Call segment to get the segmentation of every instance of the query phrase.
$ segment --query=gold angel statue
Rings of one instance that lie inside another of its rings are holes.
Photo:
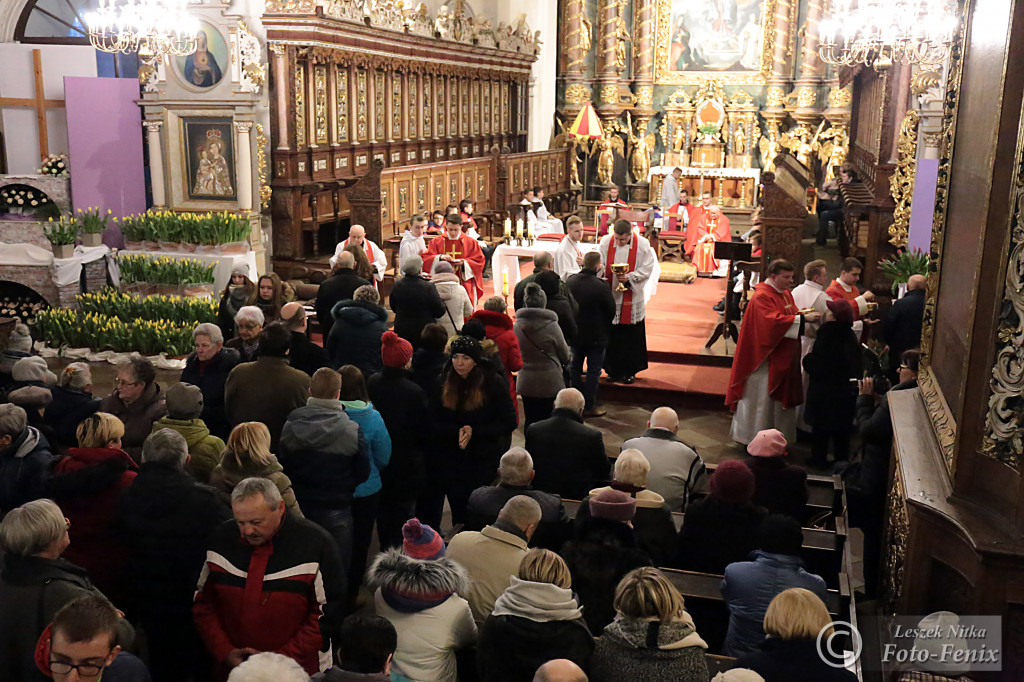
[[[612,133],[612,130],[607,130],[603,136],[597,141],[597,147],[599,151],[597,169],[598,180],[601,185],[612,185],[612,177],[614,169],[614,157],[613,150],[621,155],[624,155],[623,139]]]
[[[581,52],[584,56],[590,51],[593,32],[593,26],[592,24],[585,14],[581,14],[580,19],[581,24],[580,28],[579,45]]]
[[[556,116],[555,120],[559,128],[560,132],[554,137],[552,148],[559,148],[568,146],[572,148],[572,154],[569,166],[570,174],[570,182],[571,186],[576,187],[581,186],[579,175],[579,151],[581,146],[586,146],[583,139],[569,135],[568,130],[568,122]],[[584,156],[583,163],[586,160]]]
[[[796,157],[799,162],[805,166],[810,166],[810,158],[813,151],[810,138],[811,136],[810,130],[803,124],[799,124],[792,129],[781,134],[779,141],[782,147],[789,149]]]
[[[781,151],[782,148],[779,139],[777,124],[769,122],[767,127],[768,129],[768,134],[760,139],[759,143],[759,147],[761,154],[761,167],[764,172],[775,172],[775,159]]]
[[[733,151],[735,155],[740,156],[746,154],[746,135],[744,127],[741,125],[736,128],[734,135],[734,140]]]
[[[818,135],[812,144],[812,149],[818,156],[825,169],[824,181],[828,181],[833,179],[838,168],[845,161],[848,150],[849,138],[845,125],[831,127]]]
[[[655,134],[644,130],[640,130],[637,126],[637,131],[634,135],[631,115],[627,112],[627,124],[624,130],[632,150],[630,156],[630,171],[635,183],[646,182],[650,167],[651,156],[655,143]],[[644,120],[640,119],[638,124]]]

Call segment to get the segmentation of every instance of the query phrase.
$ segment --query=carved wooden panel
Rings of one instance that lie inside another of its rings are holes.
[[[427,187],[429,179],[421,177],[416,180],[416,212],[421,213],[425,213],[427,210]]]
[[[490,114],[491,110],[491,96],[490,92],[491,86],[491,81],[483,81],[481,84],[481,92],[480,97],[482,109],[481,118],[481,129],[483,134],[488,135],[492,133],[491,118]]]
[[[419,97],[419,90],[418,75],[414,73],[409,73],[407,79],[406,105],[407,113],[407,131],[406,136],[410,139],[415,139],[419,136],[417,132],[420,121],[420,110],[422,107],[422,103]]]
[[[459,78],[459,85],[460,117],[460,127],[461,135],[465,137],[470,135],[470,81],[466,78]]]
[[[314,139],[316,144],[327,144],[329,140],[328,93],[328,73],[326,65],[315,65],[313,69],[313,105]]]
[[[348,116],[349,106],[349,88],[348,69],[343,67],[336,67],[335,78],[336,136],[336,142],[347,142],[349,139],[349,120]]]
[[[471,101],[472,112],[471,117],[472,124],[471,133],[479,136],[481,128],[481,104],[480,100],[481,94],[480,80],[472,80]]]
[[[411,197],[412,179],[410,178],[401,179],[396,181],[397,199],[397,208],[395,220],[402,221],[407,221],[412,214],[411,207]]]
[[[367,142],[369,139],[369,119],[368,76],[365,69],[359,69],[356,75],[356,92],[357,108],[356,139],[361,142]]]
[[[386,75],[384,71],[378,70],[374,72],[374,128],[373,139],[377,141],[381,141],[385,140],[387,136],[386,117],[386,99],[387,95],[386,82]]]
[[[403,99],[402,74],[392,71],[391,76],[392,91],[391,89],[391,139],[400,141],[403,137],[402,125]]]
[[[381,207],[381,219],[382,223],[388,223],[391,219],[392,211],[390,205],[390,200],[393,195],[392,187],[391,186],[392,182],[388,182],[386,186],[384,181],[382,179],[382,185],[380,193],[382,202]]]
[[[458,136],[459,132],[459,85],[460,79],[456,77],[451,76],[447,78],[448,84],[448,100],[449,104],[448,109],[449,124],[448,133],[449,137],[453,137]]]
[[[489,175],[488,168],[477,170],[477,190],[475,198],[478,203],[482,203],[488,200],[488,181]]]
[[[433,196],[433,204],[434,210],[439,210],[443,211],[446,203],[444,198],[445,184],[445,178],[442,172],[433,177],[433,185],[434,189]]]
[[[492,127],[494,134],[500,134],[503,130],[501,124],[501,92],[502,84],[498,81],[492,81],[491,93],[492,115]]]
[[[463,187],[462,198],[473,200],[474,183],[475,175],[472,170],[465,170],[463,173]]]
[[[433,134],[432,120],[434,107],[433,106],[434,101],[433,78],[430,74],[422,74],[422,115],[421,138],[431,138]]]
[[[305,75],[305,64],[300,62],[296,64],[295,75],[295,126],[296,146],[301,147],[306,146],[306,99],[305,90],[306,86]]]

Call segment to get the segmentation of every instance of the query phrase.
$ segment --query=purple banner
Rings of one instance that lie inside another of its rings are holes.
[[[939,163],[937,159],[918,159],[916,172],[908,239],[908,246],[912,249],[916,249],[928,252],[930,248]]]
[[[139,83],[135,79],[64,77],[68,132],[73,208],[99,207],[104,212],[109,209],[116,218],[146,211],[144,163],[143,158],[143,133],[140,107],[135,103],[140,97]],[[113,227],[104,236],[104,242],[111,246],[123,246],[119,228]]]

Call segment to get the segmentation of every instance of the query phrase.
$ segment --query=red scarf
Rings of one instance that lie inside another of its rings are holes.
[[[631,284],[627,281],[627,291],[623,292],[622,304],[619,324],[631,324],[632,317],[633,297],[633,292]],[[612,262],[615,251],[618,247],[613,236],[609,244],[609,253],[606,259],[606,277],[607,281],[611,282],[613,287],[618,283],[618,279],[616,278],[612,269]],[[632,272],[635,268],[638,249],[638,240],[637,236],[631,234],[631,242],[627,261],[629,270],[627,272]]]

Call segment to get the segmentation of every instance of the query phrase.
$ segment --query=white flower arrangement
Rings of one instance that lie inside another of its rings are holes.
[[[26,189],[19,189],[5,188],[0,191],[0,206],[5,206],[12,208],[30,209],[40,207],[50,203],[49,199],[44,193],[30,188]]]
[[[60,175],[69,174],[69,161],[67,156],[62,154],[50,154],[44,160],[39,170],[39,174],[59,176]]]

